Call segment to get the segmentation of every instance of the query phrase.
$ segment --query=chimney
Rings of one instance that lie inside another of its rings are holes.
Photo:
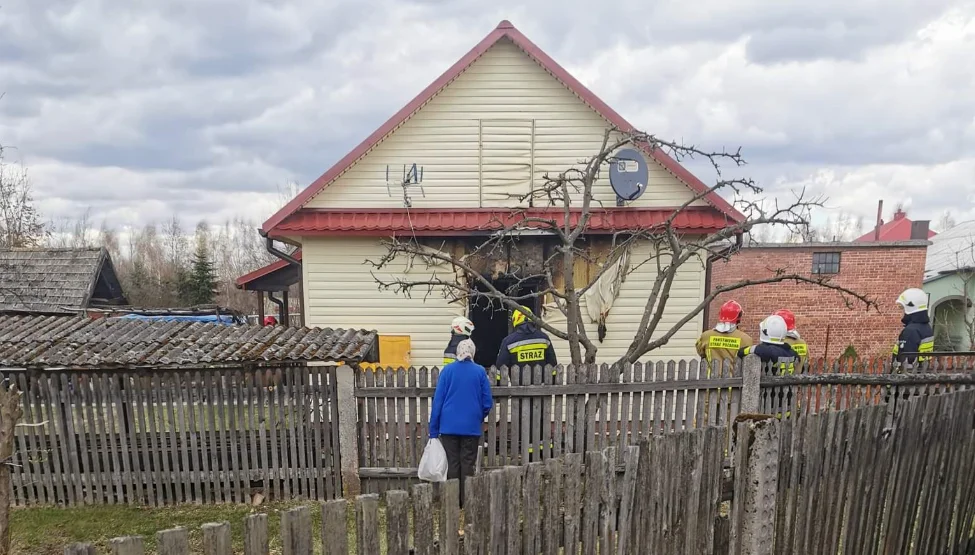
[[[929,232],[929,221],[924,220],[911,221],[911,231],[910,240],[927,240]]]
[[[883,204],[882,198],[878,203],[878,209],[876,222],[874,230],[874,241],[880,241],[880,228],[883,224],[882,216]]]
[[[904,219],[906,217],[906,213],[902,209],[898,208],[895,213],[894,216],[894,220],[896,221]]]

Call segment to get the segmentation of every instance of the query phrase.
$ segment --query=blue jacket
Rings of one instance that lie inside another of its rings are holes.
[[[533,365],[556,365],[557,361],[555,351],[547,334],[540,330],[533,324],[529,322],[516,327],[514,331],[503,340],[498,355],[496,365],[500,367],[505,367]]]
[[[466,436],[481,436],[484,418],[489,414],[494,404],[490,385],[485,368],[469,360],[452,362],[445,366],[439,376],[434,396],[429,428],[429,438],[437,438],[442,434]]]

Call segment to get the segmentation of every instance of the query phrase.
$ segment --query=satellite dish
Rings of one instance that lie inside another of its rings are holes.
[[[648,183],[648,166],[645,159],[641,153],[634,149],[623,149],[616,153],[611,163],[609,177],[611,185],[618,198],[618,205],[622,205],[624,201],[631,201],[640,197],[646,190]]]

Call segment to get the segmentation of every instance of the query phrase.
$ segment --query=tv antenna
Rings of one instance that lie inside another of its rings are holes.
[[[423,166],[418,167],[416,162],[409,166],[405,165],[403,167],[401,180],[397,183],[390,183],[390,169],[388,164],[386,167],[386,180],[387,192],[389,196],[393,196],[391,185],[399,185],[402,189],[404,207],[409,208],[413,207],[409,190],[414,187],[418,187],[422,197],[425,198],[425,192],[422,185],[423,177]]]

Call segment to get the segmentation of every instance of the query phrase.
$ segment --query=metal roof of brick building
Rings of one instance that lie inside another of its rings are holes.
[[[237,363],[318,361],[356,363],[372,357],[376,352],[377,333],[373,331],[290,327],[236,326],[205,323],[149,321],[108,318],[93,320],[74,316],[0,316],[0,367],[94,367],[223,365]]]

